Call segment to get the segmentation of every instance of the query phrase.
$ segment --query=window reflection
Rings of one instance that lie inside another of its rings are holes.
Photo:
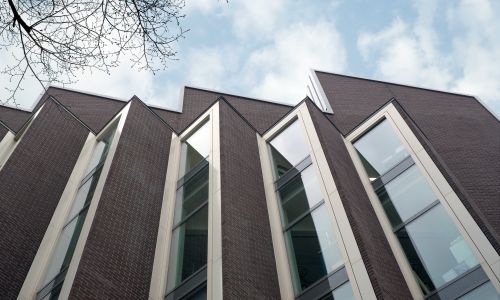
[[[297,120],[291,124],[276,137],[270,141],[275,177],[279,178],[309,155],[309,151],[305,142],[306,140],[304,136],[302,128],[299,122]]]
[[[500,300],[500,296],[491,282],[487,282],[478,287],[470,292],[459,298],[457,299],[462,300],[475,300],[479,299],[484,300]]]
[[[409,155],[387,120],[384,120],[354,143],[354,145],[359,154],[371,181],[372,181],[388,171]]]
[[[181,156],[181,160],[180,177],[187,173],[191,170],[209,155],[210,150],[211,146],[211,131],[210,122],[207,122],[203,125],[184,142],[182,143]]]
[[[307,212],[322,199],[320,187],[313,168],[314,167],[310,166],[279,190],[279,194],[281,202],[283,225],[286,226],[304,213]]]
[[[408,234],[435,286],[438,288],[461,275],[477,265],[478,263],[467,244],[463,238],[449,218],[442,206],[436,206],[406,227]]]
[[[172,234],[170,260],[168,275],[168,281],[167,290],[169,291],[176,287],[183,281],[207,264],[208,232],[208,205],[205,205],[202,209],[197,212],[184,223],[175,229]]]
[[[340,253],[331,227],[331,223],[324,205],[314,211],[309,215],[289,229],[285,234],[289,255],[290,264],[294,281],[294,285],[297,293],[305,289],[337,268],[342,265]]]
[[[186,182],[183,186],[178,189],[176,197],[176,201],[174,219],[174,224],[176,224],[182,220],[198,208],[208,200],[208,183],[209,173],[208,166],[206,166],[192,178]]]
[[[425,179],[420,173],[415,165],[414,165],[402,173],[393,180],[386,184],[382,190],[378,192],[379,197],[393,226],[396,226],[407,220],[426,207],[438,199]]]

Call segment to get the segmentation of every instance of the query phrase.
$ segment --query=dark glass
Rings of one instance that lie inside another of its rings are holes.
[[[207,204],[192,216],[184,223],[175,229],[172,234],[168,276],[167,291],[170,291],[179,285],[183,281],[207,264],[208,232],[208,204]]]
[[[309,151],[305,142],[305,137],[299,121],[295,121],[270,141],[271,154],[273,162],[273,168],[276,179],[280,177],[300,162],[309,155]]]
[[[369,176],[371,181],[372,181],[379,177],[388,171],[409,156],[409,155],[398,137],[387,120],[384,120],[373,128],[354,143],[354,146],[360,155],[362,161]]]
[[[293,179],[280,189],[278,193],[281,201],[282,217],[284,226],[287,226],[291,222],[304,213],[308,211],[315,205],[322,200],[320,187],[313,167],[309,166]]]
[[[355,299],[350,282],[346,282],[331,292],[321,297],[319,300],[355,300]]]
[[[208,166],[202,170],[198,172],[195,176],[186,182],[185,182],[183,186],[178,189],[176,196],[176,200],[174,220],[174,224],[178,223],[208,200],[208,196],[209,190],[208,186],[209,178],[209,170]]]
[[[407,220],[437,200],[436,196],[424,177],[420,173],[417,167],[414,165],[402,173],[397,177],[385,185],[378,193],[378,195],[387,215],[393,226],[396,226]]]
[[[192,294],[182,298],[182,300],[206,300],[207,298],[207,287],[205,286]]]
[[[500,300],[500,295],[496,290],[492,283],[488,281],[475,289],[457,299],[460,300],[478,300],[476,299],[485,300]]]
[[[339,249],[332,230],[330,220],[325,205],[315,210],[309,215],[285,232],[285,238],[287,245],[290,264],[292,271],[292,277],[296,294],[300,292],[342,265],[342,261]]]

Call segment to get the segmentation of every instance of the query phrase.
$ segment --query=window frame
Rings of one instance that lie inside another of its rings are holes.
[[[302,298],[310,290],[307,289],[295,296],[291,275],[291,268],[288,258],[278,202],[273,165],[268,143],[292,123],[298,121],[302,128],[314,171],[317,177],[325,207],[331,223],[331,229],[335,236],[349,281],[351,282],[352,290],[356,298],[375,298],[375,294],[363,262],[345,211],[328,164],[305,101],[298,105],[287,115],[261,136],[256,132],[258,144],[265,189],[266,199],[268,209],[278,277],[280,288],[281,298],[288,299]],[[323,280],[334,274],[337,269],[327,275]],[[321,279],[316,283],[322,283]],[[283,175],[280,179],[287,176]]]
[[[381,181],[376,185],[377,189],[384,185],[383,178],[388,172],[373,182],[370,182],[369,177],[353,144],[365,134],[385,120],[387,120],[396,135],[409,154],[405,160],[411,159],[414,163],[408,167],[415,166],[427,182],[438,199],[430,204],[424,211],[428,211],[440,203],[470,248],[479,264],[498,291],[500,291],[500,258],[451,187],[401,115],[391,101],[381,108],[362,123],[353,129],[345,138],[345,143],[361,180],[392,250],[412,295],[416,299],[424,299],[424,295],[414,277],[412,270],[390,222],[384,210],[376,192],[374,182]],[[436,290],[441,290],[449,286],[447,284]],[[435,293],[426,296],[430,299]],[[424,215],[423,211],[418,215]],[[498,271],[494,271],[495,265]],[[414,220],[415,216],[410,219]]]
[[[149,299],[169,299],[181,290],[182,297],[196,291],[206,285],[207,291],[207,296],[216,299],[222,298],[222,255],[220,181],[220,154],[219,105],[217,101],[179,134],[172,133],[168,162],[162,206],[149,294]],[[206,279],[199,285],[194,285],[188,288],[186,293],[182,292],[185,287],[186,279],[171,290],[167,292],[167,286],[170,252],[174,226],[178,226],[190,218],[185,218],[174,225],[174,216],[177,192],[180,187],[197,175],[191,172],[197,173],[208,166],[209,179],[208,184],[208,203],[200,204],[199,210],[208,205],[208,229],[207,264],[191,276],[196,277],[203,273]],[[211,147],[208,157],[208,165],[197,166],[185,174],[181,174],[182,142],[186,141],[190,136],[207,123],[211,128]],[[195,170],[198,166],[201,169]]]

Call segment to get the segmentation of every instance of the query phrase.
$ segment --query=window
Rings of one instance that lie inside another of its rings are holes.
[[[334,293],[345,293],[353,295],[333,230],[331,221],[322,194],[319,181],[316,175],[309,152],[307,142],[299,120],[295,120],[269,142],[269,146],[275,179],[275,187],[278,198],[282,227],[285,240],[294,291],[298,299],[333,297],[342,299]]]
[[[424,295],[428,298],[440,297],[444,298],[457,298],[464,294],[464,285],[470,290],[489,280],[481,268],[468,245],[451,220],[427,181],[421,174],[414,162],[393,130],[388,120],[385,119],[353,143],[358,153],[375,191],[397,238],[413,271],[414,276]]]
[[[84,177],[81,181],[74,200],[69,214],[48,265],[46,274],[42,283],[43,287],[37,292],[36,299],[57,299],[61,290],[70,263],[77,243],[96,187],[114,135],[117,125],[117,121],[99,140],[93,152],[91,159]]]
[[[167,280],[167,299],[206,299],[207,260],[208,254],[208,215],[209,183],[209,168],[208,157],[211,147],[211,136],[210,123],[206,122],[181,144],[181,156],[179,174],[180,178],[177,183],[176,201],[174,211],[174,215]]]

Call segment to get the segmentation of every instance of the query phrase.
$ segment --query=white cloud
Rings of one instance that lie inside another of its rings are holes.
[[[374,63],[377,75],[387,80],[416,85],[477,95],[494,108],[500,110],[500,68],[494,63],[500,61],[500,21],[495,16],[494,11],[500,12],[500,6],[499,2],[484,0],[463,0],[459,2],[452,2],[447,4],[447,11],[448,29],[452,37],[452,47],[443,47],[440,36],[436,29],[435,20],[441,17],[435,1],[414,2],[414,6],[417,10],[417,19],[411,24],[397,17],[390,26],[378,32],[360,34],[358,38],[358,49],[367,63]]]
[[[235,35],[241,38],[264,39],[269,38],[283,20],[287,15],[285,6],[286,2],[283,0],[255,0],[251,1],[230,1],[226,12],[232,20],[232,25]]]
[[[248,80],[246,84],[253,87],[250,92],[253,96],[295,103],[307,95],[305,90],[309,68],[315,68],[341,72],[344,68],[346,61],[346,53],[340,36],[332,22],[319,21],[310,25],[299,23],[278,31],[273,36],[273,43],[254,51],[250,56],[244,68],[244,77]]]

